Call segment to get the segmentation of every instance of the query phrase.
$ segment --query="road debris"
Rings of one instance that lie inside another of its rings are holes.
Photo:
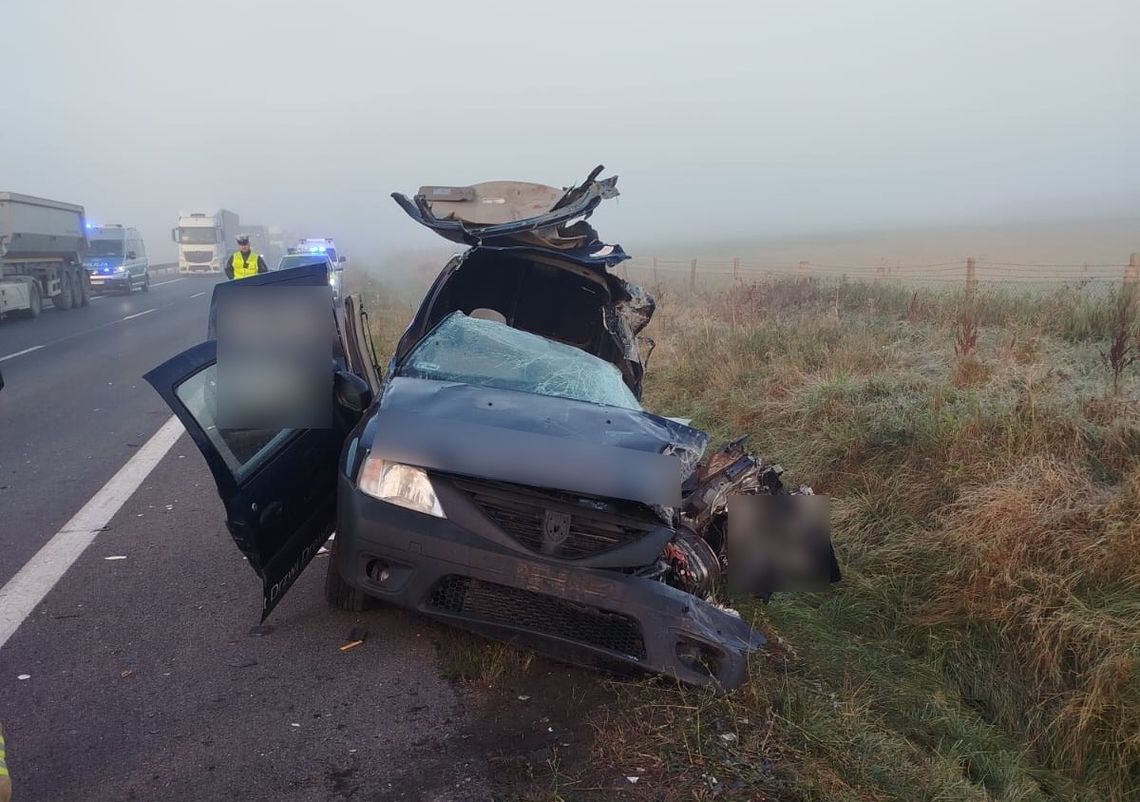
[[[362,628],[354,628],[349,633],[347,642],[340,646],[339,650],[344,652],[363,644],[368,637],[368,631]]]
[[[21,675],[17,675],[17,679],[21,681],[27,680],[31,678],[31,674],[19,674]]]
[[[120,673],[121,678],[125,679],[129,678],[135,674],[135,670],[133,668],[124,670]]]
[[[123,560],[127,559],[126,555],[113,555],[104,557],[104,561],[114,561]]]

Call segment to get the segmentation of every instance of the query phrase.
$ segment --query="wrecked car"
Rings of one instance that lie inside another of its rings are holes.
[[[642,407],[644,330],[655,309],[651,295],[611,271],[627,257],[620,246],[602,243],[586,220],[603,200],[617,196],[616,177],[601,179],[599,167],[580,184],[565,190],[518,182],[492,182],[468,187],[424,186],[414,197],[392,196],[412,219],[467,249],[446,263],[381,371],[357,297],[330,299],[336,324],[334,425],[302,430],[218,430],[206,388],[216,382],[217,344],[211,339],[174,358],[145,376],[185,425],[213,472],[232,537],[264,583],[263,621],[335,529],[325,588],[331,605],[358,611],[377,598],[491,637],[523,644],[572,663],[637,667],[688,683],[733,688],[746,678],[746,657],[764,644],[763,636],[723,604],[727,558],[727,509],[732,496],[810,492],[782,487],[779,468],[762,463],[738,440],[707,456],[709,436],[682,421],[653,414]],[[248,278],[241,288],[279,284],[328,286],[318,267],[303,267]],[[825,574],[839,578],[828,541]]]

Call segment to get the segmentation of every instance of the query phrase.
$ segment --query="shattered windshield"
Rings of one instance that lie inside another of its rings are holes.
[[[406,377],[455,382],[537,394],[637,410],[642,408],[615,366],[580,349],[512,328],[496,321],[468,317],[456,311],[443,320],[411,353],[398,374]]]

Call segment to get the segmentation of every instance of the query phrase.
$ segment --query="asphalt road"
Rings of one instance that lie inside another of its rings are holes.
[[[269,619],[269,632],[257,632],[261,587],[224,529],[221,506],[201,456],[184,433],[0,649],[0,721],[5,729],[16,802],[88,800],[461,800],[489,798],[483,762],[468,749],[463,701],[438,675],[436,649],[440,628],[391,608],[353,615],[330,610],[322,595],[326,556],[318,556]],[[0,589],[26,565],[171,417],[164,404],[140,377],[147,369],[204,338],[212,280],[172,276],[155,279],[150,293],[98,298],[87,308],[66,312],[45,309],[40,319],[0,322],[0,367],[6,384],[0,396]],[[355,625],[370,631],[366,644],[342,653],[339,648]]]

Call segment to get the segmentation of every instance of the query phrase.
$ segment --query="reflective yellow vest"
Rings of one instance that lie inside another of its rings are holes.
[[[231,263],[234,279],[240,279],[258,274],[259,255],[251,250],[248,256],[248,260],[243,263],[243,257],[240,251],[234,253],[232,259]]]

